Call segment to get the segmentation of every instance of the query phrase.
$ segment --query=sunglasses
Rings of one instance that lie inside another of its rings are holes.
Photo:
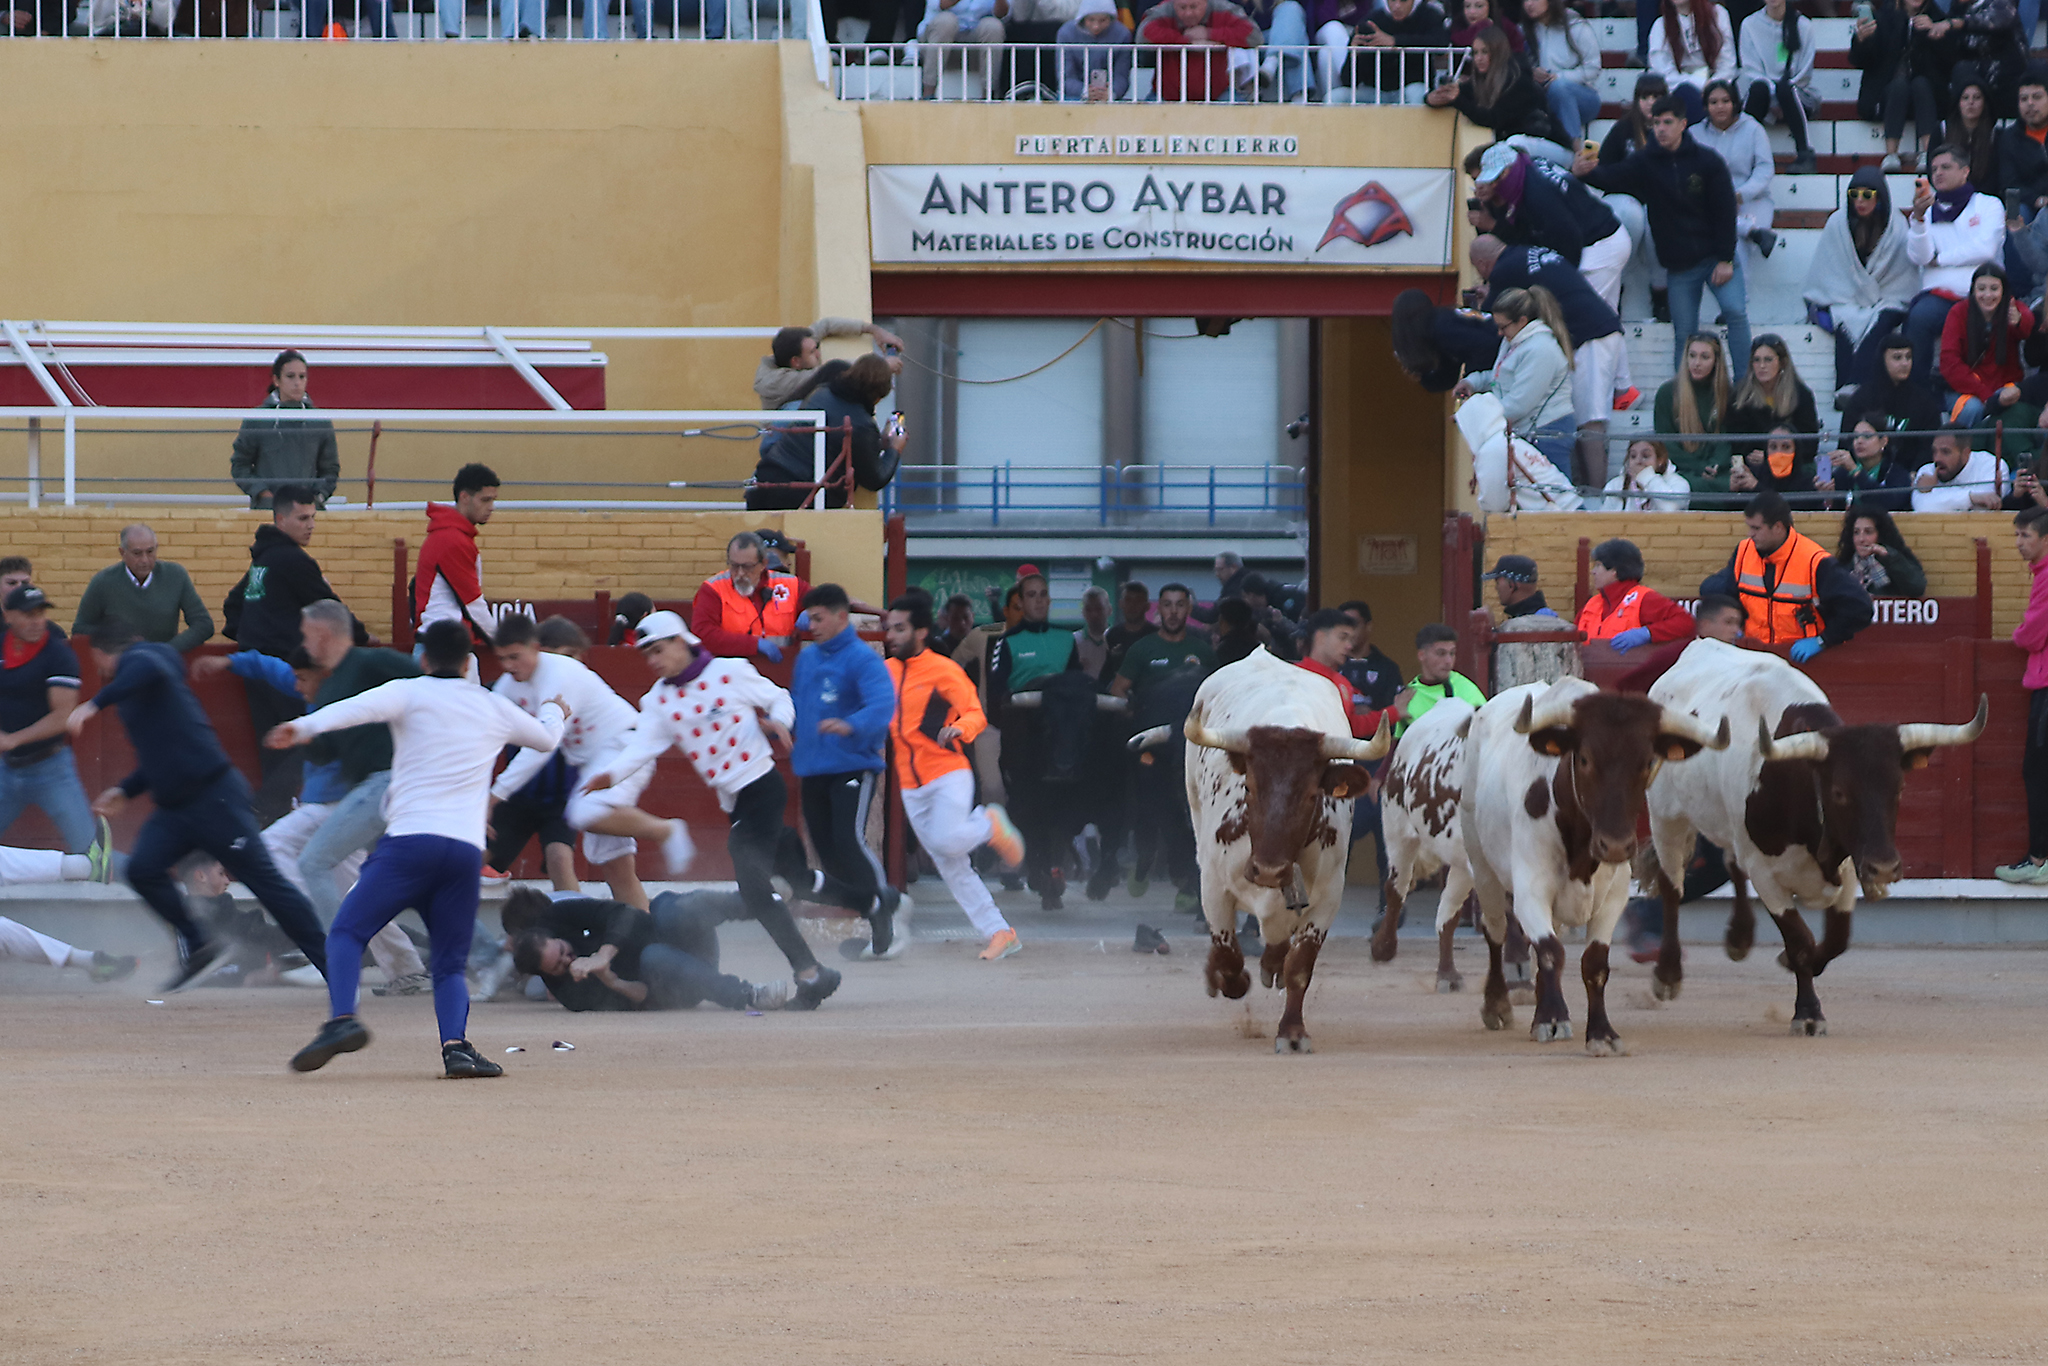
[[[1852,201],[1860,199],[1876,200],[1878,192],[1872,188],[1859,187],[1850,189],[1847,193],[1847,198]]]

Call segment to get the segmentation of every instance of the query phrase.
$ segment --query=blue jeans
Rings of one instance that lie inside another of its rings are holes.
[[[1290,101],[1307,90],[1310,79],[1306,51],[1310,43],[1305,10],[1299,0],[1282,0],[1273,8],[1267,40],[1273,46],[1298,50],[1281,55],[1281,93],[1283,101]]]
[[[361,960],[369,940],[405,908],[418,909],[429,933],[435,1011],[443,1043],[464,1040],[470,999],[464,972],[476,923],[483,851],[477,845],[440,836],[421,834],[381,839],[363,867],[361,878],[345,899],[327,936],[331,1014],[337,1017],[356,1012]]]
[[[499,36],[513,38],[523,31],[542,37],[546,32],[544,0],[495,0],[493,7],[500,16],[501,31]],[[463,37],[465,0],[437,0],[437,13],[443,37]]]
[[[1914,355],[1913,378],[1931,392],[1938,391],[1937,349],[1946,320],[1956,301],[1924,290],[1910,304],[1902,329],[1912,343]]]
[[[357,851],[369,848],[385,832],[382,803],[390,781],[389,769],[369,776],[346,794],[301,851],[297,866],[322,925],[331,926],[343,902],[333,877],[334,869]]]
[[[751,1006],[752,992],[745,980],[719,972],[718,924],[748,918],[744,901],[737,893],[697,891],[662,893],[650,904],[654,942],[641,951],[640,980],[648,986],[647,1009],[689,1009],[705,999],[730,1010],[744,1010]]]
[[[609,38],[609,0],[584,0],[584,37],[602,40]],[[651,35],[649,0],[627,0],[627,9],[631,18],[634,37],[644,40]]]
[[[189,802],[174,807],[158,806],[137,836],[126,875],[131,887],[179,936],[188,954],[207,942],[208,936],[192,922],[182,893],[171,874],[171,867],[198,849],[218,860],[232,877],[242,882],[313,965],[327,972],[326,938],[307,898],[275,866],[252,815],[252,791],[244,777],[230,766]],[[359,945],[351,962],[351,973],[358,973],[362,950]]]
[[[1599,93],[1590,87],[1562,76],[1555,76],[1544,89],[1551,114],[1566,142],[1575,143],[1581,138],[1586,121],[1597,118],[1601,102]]]
[[[652,18],[669,21],[672,32],[692,23],[702,22],[703,36],[708,39],[721,39],[725,37],[731,15],[728,8],[738,8],[745,0],[637,0],[652,10]],[[636,7],[635,24],[641,23],[641,16]],[[639,36],[649,36],[646,31]]]
[[[1668,269],[1669,302],[1674,332],[1673,368],[1681,365],[1686,339],[1699,328],[1702,290],[1711,290],[1721,308],[1727,330],[1727,352],[1734,373],[1746,373],[1751,340],[1751,331],[1746,308],[1746,286],[1739,252],[1730,279],[1723,285],[1711,285],[1711,277],[1718,263],[1708,260],[1682,270]]]
[[[40,761],[19,767],[0,764],[0,831],[12,826],[24,807],[32,804],[42,810],[57,827],[67,853],[84,853],[95,839],[95,824],[69,745],[62,745]]]

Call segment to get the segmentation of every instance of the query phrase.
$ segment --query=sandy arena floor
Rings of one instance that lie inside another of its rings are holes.
[[[1438,997],[1419,946],[1375,969],[1360,938],[1332,942],[1309,1005],[1314,1057],[1272,1055],[1278,995],[1254,989],[1252,1010],[1203,995],[1196,942],[1182,936],[1169,959],[1048,939],[991,968],[966,943],[922,944],[898,963],[851,965],[843,992],[816,1015],[579,1016],[531,1003],[478,1008],[471,1035],[510,1070],[501,1082],[441,1082],[428,1000],[366,1001],[376,1043],[310,1077],[283,1067],[325,1013],[308,990],[198,991],[154,1007],[132,983],[100,989],[13,967],[0,976],[8,1097],[0,1156],[0,1359],[9,1362],[944,1362],[2029,1361],[2047,1356],[2043,1158],[2048,1146],[2048,953],[1854,950],[1821,981],[1832,1037],[1788,1038],[1790,983],[1762,949],[1740,966],[1695,948],[1683,1000],[1657,1007],[1644,968],[1624,965],[1612,996],[1634,1057],[1595,1061],[1566,1046],[1480,1028],[1476,993]],[[727,966],[768,975],[766,939],[733,927]]]

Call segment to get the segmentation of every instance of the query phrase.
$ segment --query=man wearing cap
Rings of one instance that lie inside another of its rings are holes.
[[[586,775],[581,790],[596,793],[620,782],[673,747],[681,751],[717,797],[732,826],[728,846],[738,887],[751,913],[786,956],[795,975],[796,991],[786,1009],[813,1010],[837,989],[842,975],[819,965],[769,878],[774,872],[795,873],[794,887],[811,886],[810,899],[864,911],[870,905],[827,874],[802,872],[801,844],[782,820],[788,796],[770,740],[789,750],[794,709],[790,694],[761,676],[749,661],[711,654],[675,612],[651,612],[636,628],[637,647],[656,673],[656,682],[642,700],[639,721],[609,761]],[[672,822],[664,848],[673,875],[689,862],[689,840],[680,822]]]
[[[79,699],[81,666],[61,629],[48,621],[48,601],[40,588],[25,585],[13,588],[4,599],[6,634],[0,648],[0,831],[12,825],[26,805],[38,806],[56,827],[67,852],[82,855],[93,845],[97,829],[66,736],[66,724]]]
[[[1494,628],[1497,637],[1529,632],[1558,632],[1570,627],[1547,603],[1540,588],[1537,563],[1527,555],[1503,555],[1482,579],[1493,582],[1504,619]],[[1496,691],[1526,683],[1553,682],[1563,677],[1583,677],[1577,646],[1569,642],[1540,642],[1522,643],[1504,639],[1496,644],[1493,665],[1493,684]]]

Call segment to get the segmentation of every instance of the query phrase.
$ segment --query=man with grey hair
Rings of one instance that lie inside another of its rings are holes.
[[[1249,575],[1241,555],[1237,552],[1226,551],[1215,554],[1213,572],[1220,585],[1215,602],[1243,595],[1244,585]],[[1194,620],[1205,623],[1214,623],[1217,617],[1215,603],[1205,605],[1196,605],[1190,613]]]
[[[122,562],[96,572],[79,601],[71,635],[86,636],[101,620],[112,617],[129,622],[146,642],[166,643],[181,653],[188,653],[215,634],[215,623],[182,565],[158,559],[158,538],[147,524],[130,524],[119,533],[118,544]]]
[[[1082,593],[1081,610],[1084,627],[1072,633],[1081,668],[1093,678],[1100,678],[1108,659],[1109,649],[1107,634],[1110,618],[1110,599],[1106,590],[1093,584]]]

